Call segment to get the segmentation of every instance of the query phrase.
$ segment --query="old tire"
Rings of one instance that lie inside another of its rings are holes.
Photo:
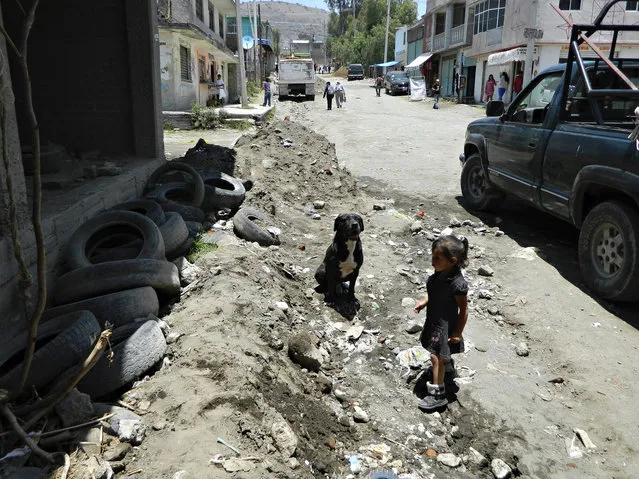
[[[110,209],[115,210],[122,210],[129,211],[141,214],[149,218],[158,226],[165,222],[165,215],[160,205],[155,201],[146,199],[142,199],[119,204]]]
[[[181,245],[169,256],[167,256],[167,261],[173,261],[182,256],[186,256],[190,251],[195,241],[194,238],[189,237],[185,242]]]
[[[136,380],[161,361],[166,351],[167,345],[163,334],[156,321],[150,320],[137,327],[137,324],[131,326],[132,334],[118,344],[113,346],[113,360],[110,364],[105,354],[82,380],[78,386],[79,390],[90,395],[93,399],[102,397]]]
[[[51,382],[57,380],[60,374],[67,369],[84,360],[88,355],[101,332],[100,326],[94,315],[87,311],[79,311],[71,314],[76,318],[71,325],[42,347],[36,350],[24,390],[29,392],[33,386],[39,390]],[[0,388],[9,389],[16,385],[19,380],[21,372],[21,363],[0,379]]]
[[[462,169],[461,178],[461,190],[465,201],[471,209],[482,211],[494,208],[502,201],[503,195],[497,191],[489,183],[484,169],[481,163],[481,157],[477,154],[472,154],[466,161]]]
[[[191,166],[185,163],[175,161],[171,162],[168,162],[153,172],[149,178],[145,186],[144,192],[147,193],[157,188],[158,180],[165,174],[172,171],[180,171],[189,174],[193,180],[193,183],[189,185],[190,194],[191,198],[189,204],[196,207],[200,207],[204,198],[204,184],[198,172]]]
[[[235,215],[233,219],[235,233],[241,238],[251,242],[256,242],[263,246],[280,245],[280,239],[268,232],[266,228],[269,219],[267,215],[253,208],[241,208]],[[264,226],[259,225],[254,221],[264,222]]]
[[[112,210],[103,213],[89,220],[80,226],[72,235],[68,243],[66,253],[67,264],[71,270],[92,266],[91,256],[96,247],[104,245],[104,237],[111,235],[138,236],[142,239],[142,246],[137,256],[140,259],[163,259],[165,255],[164,241],[156,224],[150,219],[140,214],[129,211]]]
[[[166,256],[171,257],[184,243],[189,237],[189,230],[186,223],[180,214],[175,212],[166,212],[166,222],[159,227],[161,233],[164,239],[165,244]]]
[[[602,298],[617,301],[636,301],[639,297],[639,214],[636,209],[624,203],[615,201],[606,201],[594,207],[588,214],[581,228],[578,251],[580,268],[584,279],[588,286]]]
[[[115,261],[132,259],[136,259],[139,255],[141,247],[141,243],[138,247],[133,246],[129,247],[120,247],[96,250],[90,258],[91,264],[98,264],[111,261]]]
[[[155,200],[165,212],[176,212],[180,214],[185,221],[194,221],[203,222],[205,217],[203,210],[198,207],[188,204],[192,190],[189,184],[185,183],[167,183],[158,187],[154,190],[148,193],[145,197]]]
[[[188,230],[188,237],[191,238],[195,238],[199,233],[203,231],[203,228],[202,223],[190,221],[186,221],[186,226]]]
[[[151,286],[159,293],[170,296],[180,294],[180,284],[178,271],[176,265],[164,260],[142,259],[109,262],[90,266],[72,271],[58,278],[55,286],[54,295],[57,304],[66,304],[116,292],[146,286]]]
[[[235,210],[240,207],[245,198],[246,190],[242,181],[218,171],[210,171],[201,173],[205,186],[205,197],[201,208],[206,211],[216,211],[224,208],[228,208]]]
[[[116,327],[132,322],[136,319],[158,314],[159,308],[159,302],[156,291],[150,286],[143,287],[120,291],[79,301],[48,309],[43,313],[41,329],[59,316],[78,311],[87,310],[94,314],[100,325],[103,329],[107,322]]]

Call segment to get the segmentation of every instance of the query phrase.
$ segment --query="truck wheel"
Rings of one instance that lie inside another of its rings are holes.
[[[639,235],[639,213],[633,208],[623,203],[615,201],[607,201],[598,205],[590,211],[584,222],[580,233],[578,250],[580,267],[585,281],[590,288],[600,296],[606,299],[620,301],[627,301],[636,300],[639,293],[639,253],[638,249]]]
[[[503,195],[497,191],[489,184],[482,166],[479,154],[472,154],[466,161],[463,167],[461,175],[461,190],[465,201],[471,209],[480,210],[489,210],[497,206],[503,199]]]

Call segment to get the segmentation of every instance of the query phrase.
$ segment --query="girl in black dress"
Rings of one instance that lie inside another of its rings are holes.
[[[426,321],[420,339],[422,346],[430,352],[433,371],[433,383],[427,382],[428,395],[420,402],[419,408],[429,412],[447,405],[444,380],[446,365],[451,362],[451,354],[464,352],[462,333],[466,324],[468,313],[468,305],[467,301],[468,285],[460,269],[467,266],[468,250],[469,246],[466,238],[458,238],[452,235],[439,237],[432,245],[432,266],[436,272],[427,279],[427,297],[416,304],[414,311],[418,314],[422,309],[427,308]]]

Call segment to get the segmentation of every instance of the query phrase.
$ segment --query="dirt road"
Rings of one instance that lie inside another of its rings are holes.
[[[471,271],[484,263],[495,270],[493,278],[473,277],[472,289],[492,288],[493,300],[477,300],[466,331],[477,348],[466,356],[466,364],[477,372],[469,394],[484,411],[503,421],[506,428],[516,429],[524,445],[522,463],[528,465],[529,473],[541,477],[636,477],[639,473],[636,446],[639,441],[639,413],[635,407],[639,392],[639,309],[638,305],[615,305],[599,300],[588,292],[580,278],[576,255],[577,232],[566,224],[511,201],[498,216],[482,214],[479,218],[464,210],[459,201],[459,165],[457,158],[462,149],[466,123],[483,115],[482,109],[445,103],[440,110],[432,110],[432,102],[412,103],[405,97],[376,96],[367,81],[345,83],[348,102],[344,109],[327,111],[324,103],[277,103],[278,114],[303,123],[335,142],[338,159],[363,183],[371,183],[369,188],[392,199],[409,213],[424,210],[444,227],[452,217],[482,221],[491,229],[499,228],[506,235],[498,238],[492,234],[465,232],[477,251],[484,252],[471,263]],[[564,441],[573,437],[573,428],[586,429],[597,445],[597,452],[582,459],[570,458]],[[531,353],[524,358],[514,352],[520,342],[526,342]],[[561,377],[562,384],[548,382]]]

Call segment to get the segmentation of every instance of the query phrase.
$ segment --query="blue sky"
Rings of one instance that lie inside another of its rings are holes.
[[[296,1],[290,1],[287,3],[297,3],[305,6],[324,9],[327,10],[326,4],[324,0],[298,0]],[[418,10],[418,16],[420,17],[425,13],[427,0],[417,0]]]

